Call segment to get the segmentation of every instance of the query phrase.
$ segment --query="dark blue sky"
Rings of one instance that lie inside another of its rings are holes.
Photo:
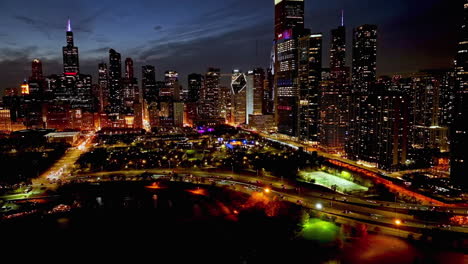
[[[16,86],[30,74],[30,62],[34,57],[43,60],[45,74],[61,73],[61,48],[65,43],[66,18],[71,17],[76,44],[80,50],[81,72],[95,75],[98,61],[108,61],[108,48],[114,48],[125,57],[132,57],[138,67],[144,64],[156,65],[160,79],[164,70],[175,69],[184,77],[192,72],[204,72],[209,65],[219,67],[228,74],[234,68],[248,69],[259,66],[264,67],[268,66],[273,36],[274,0],[205,0],[201,1],[185,0],[136,0],[132,1],[100,0],[59,1],[55,0],[0,0],[0,88]],[[462,13],[462,2],[458,0],[306,0],[306,26],[317,32],[325,33],[324,56],[328,57],[329,38],[330,30],[339,24],[340,9],[345,9],[345,18],[350,40],[352,27],[366,23],[379,25],[379,43],[378,70],[379,74],[414,71],[426,68],[451,67],[456,39],[456,32]],[[324,66],[329,64],[326,58]]]

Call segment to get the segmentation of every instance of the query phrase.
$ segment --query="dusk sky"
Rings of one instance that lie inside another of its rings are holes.
[[[134,58],[138,78],[140,78],[140,66],[144,64],[156,65],[159,80],[165,70],[173,69],[179,71],[184,87],[187,75],[193,72],[204,73],[209,66],[219,67],[225,73],[230,73],[234,67],[246,71],[255,67],[267,67],[272,46],[274,15],[274,0],[205,0],[201,1],[185,0],[167,1],[161,0],[120,1],[100,0],[61,1],[51,0],[34,1],[18,0],[1,0],[0,5],[0,89],[16,86],[30,75],[30,62],[34,57],[43,60],[44,74],[62,73],[62,58],[61,49],[65,44],[66,20],[70,17],[75,38],[75,45],[79,47],[81,72],[96,76],[97,64],[101,61],[108,62],[108,49],[113,48],[122,54],[122,62],[127,57]],[[413,71],[428,68],[451,67],[456,41],[456,32],[462,13],[462,2],[457,0],[326,0],[306,0],[306,26],[316,32],[324,32],[324,57],[328,58],[330,30],[339,24],[341,8],[345,10],[345,23],[348,28],[348,43],[351,43],[351,28],[361,24],[375,24],[379,25],[378,62],[379,75]],[[328,66],[328,59],[324,60],[324,66]]]

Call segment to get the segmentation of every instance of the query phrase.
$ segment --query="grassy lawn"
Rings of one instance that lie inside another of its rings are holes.
[[[337,191],[342,192],[364,192],[368,190],[368,188],[357,184],[347,180],[333,175],[322,171],[318,171],[314,172],[301,172],[300,177],[308,181],[314,178],[316,184],[330,188],[334,185],[338,186],[337,187]]]

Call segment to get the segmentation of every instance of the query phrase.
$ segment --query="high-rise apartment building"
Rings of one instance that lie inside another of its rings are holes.
[[[457,182],[461,184],[468,185],[467,175],[468,167],[468,124],[467,120],[468,110],[468,0],[464,0],[464,14],[463,23],[461,26],[456,58],[455,63],[455,73],[456,77],[455,88],[456,96],[454,122],[451,128],[451,177]]]

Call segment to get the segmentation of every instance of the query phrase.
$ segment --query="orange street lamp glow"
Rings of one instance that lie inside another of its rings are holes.
[[[397,219],[393,222],[397,225],[401,225],[402,223],[402,221],[398,219]]]
[[[266,193],[270,193],[271,190],[268,188],[267,188],[263,191]]]

